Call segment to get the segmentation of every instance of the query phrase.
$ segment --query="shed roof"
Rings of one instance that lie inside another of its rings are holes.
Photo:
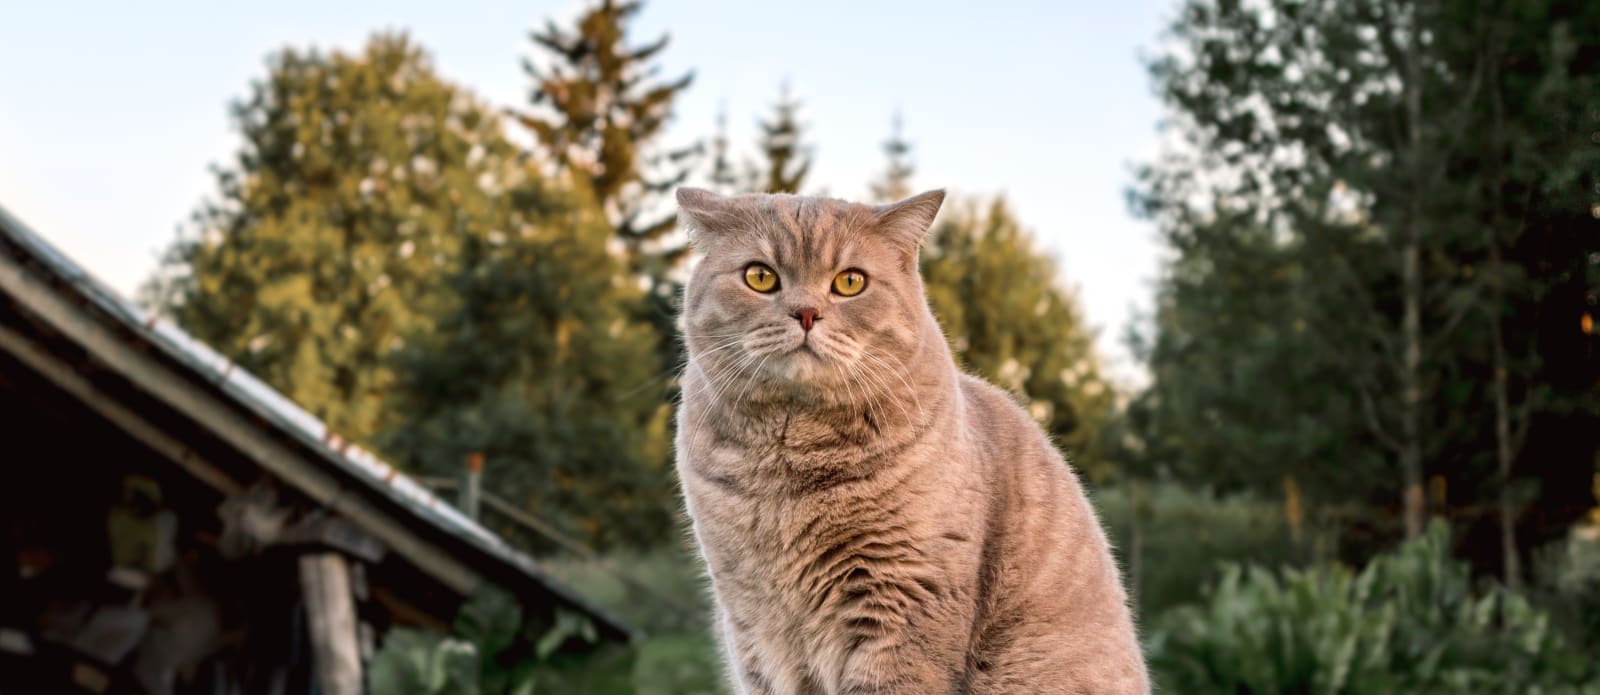
[[[529,601],[529,592],[543,593],[558,603],[592,616],[602,634],[614,639],[631,639],[633,630],[546,573],[533,560],[379,457],[344,441],[316,417],[173,324],[149,314],[115,293],[0,205],[0,243],[0,266],[0,290],[81,344],[97,327],[116,339],[99,341],[101,350],[126,350],[128,360],[110,360],[111,367],[154,356],[161,366],[209,386],[215,396],[255,417],[245,421],[259,423],[297,444],[291,456],[258,456],[256,462],[309,496],[351,516],[354,522],[381,520],[399,529],[421,525],[437,531],[427,538],[375,535],[464,595],[485,580]],[[416,562],[431,551],[449,562]],[[169,398],[167,402],[181,412],[195,410]],[[165,386],[159,380],[146,385]]]

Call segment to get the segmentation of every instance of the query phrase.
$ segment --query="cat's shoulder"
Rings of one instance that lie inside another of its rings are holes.
[[[958,384],[967,408],[969,419],[992,426],[1027,428],[1034,424],[1014,395],[982,378],[969,374],[961,373]]]

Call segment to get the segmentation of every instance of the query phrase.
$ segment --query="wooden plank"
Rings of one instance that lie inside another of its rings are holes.
[[[461,595],[469,595],[482,581],[476,571],[414,535],[397,520],[362,500],[358,495],[342,486],[331,474],[236,412],[232,405],[199,388],[151,356],[130,346],[127,340],[68,301],[13,259],[0,253],[0,290],[145,392],[161,400],[214,433],[251,460],[330,509],[371,530],[385,544]]]
[[[359,630],[349,579],[349,569],[344,556],[335,552],[304,554],[299,559],[300,579],[303,591],[314,668],[320,692],[326,695],[361,695],[363,682]]]
[[[224,472],[204,459],[180,441],[170,436],[121,404],[28,339],[4,326],[0,326],[0,347],[30,368],[147,447],[164,456],[204,483],[226,495],[236,494],[244,488]]]

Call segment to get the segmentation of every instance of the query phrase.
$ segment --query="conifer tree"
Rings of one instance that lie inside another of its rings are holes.
[[[883,143],[883,148],[887,158],[887,165],[879,180],[870,185],[872,197],[879,202],[894,202],[905,198],[912,194],[910,181],[914,171],[910,156],[912,145],[904,138],[902,115],[897,111],[893,118],[890,138]]]
[[[802,141],[803,126],[799,120],[800,102],[791,95],[789,83],[781,85],[779,100],[774,104],[772,116],[758,124],[761,132],[757,147],[763,160],[751,168],[754,191],[770,193],[799,193],[811,165],[811,154]]]
[[[734,167],[729,150],[730,145],[727,130],[727,114],[725,104],[718,112],[715,133],[710,143],[711,164],[709,174],[711,188],[721,194],[726,195],[737,193],[740,182]]]
[[[556,163],[586,180],[594,198],[603,208],[629,250],[633,267],[671,266],[682,253],[681,247],[656,250],[665,262],[644,260],[647,243],[662,243],[675,226],[674,216],[657,208],[662,197],[686,179],[697,147],[661,149],[661,140],[677,100],[693,81],[693,72],[665,81],[657,81],[657,60],[670,39],[665,35],[641,46],[631,46],[628,26],[643,7],[638,1],[601,0],[583,11],[574,27],[564,29],[552,20],[530,38],[541,51],[537,59],[524,60],[524,68],[534,84],[530,100],[533,110],[516,116],[532,132]],[[664,273],[667,267],[655,267],[653,272]]]

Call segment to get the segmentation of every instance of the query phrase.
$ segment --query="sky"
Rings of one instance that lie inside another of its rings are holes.
[[[897,109],[914,148],[915,187],[948,189],[958,198],[1002,194],[1061,266],[1065,283],[1076,288],[1112,374],[1131,381],[1141,376],[1122,343],[1129,322],[1149,308],[1159,253],[1153,227],[1129,214],[1124,201],[1133,166],[1156,153],[1160,110],[1143,65],[1171,11],[1167,2],[941,1],[906,3],[812,0],[803,4],[729,0],[650,0],[631,29],[639,42],[668,32],[672,43],[662,55],[663,76],[694,70],[694,84],[682,99],[667,137],[680,142],[708,136],[725,108],[733,146],[749,148],[785,79],[799,98],[815,162],[807,186],[840,197],[866,197],[868,183],[886,164],[881,148]],[[227,107],[264,74],[267,54],[288,46],[357,51],[374,30],[405,30],[430,52],[439,73],[499,107],[525,104],[529,85],[520,62],[533,51],[526,34],[548,18],[571,19],[583,3],[391,0],[368,2],[281,0],[270,3],[164,2],[12,2],[0,19],[0,203],[116,290],[130,296],[156,266],[160,253],[199,202],[216,189],[210,166],[229,162],[238,145]]]

